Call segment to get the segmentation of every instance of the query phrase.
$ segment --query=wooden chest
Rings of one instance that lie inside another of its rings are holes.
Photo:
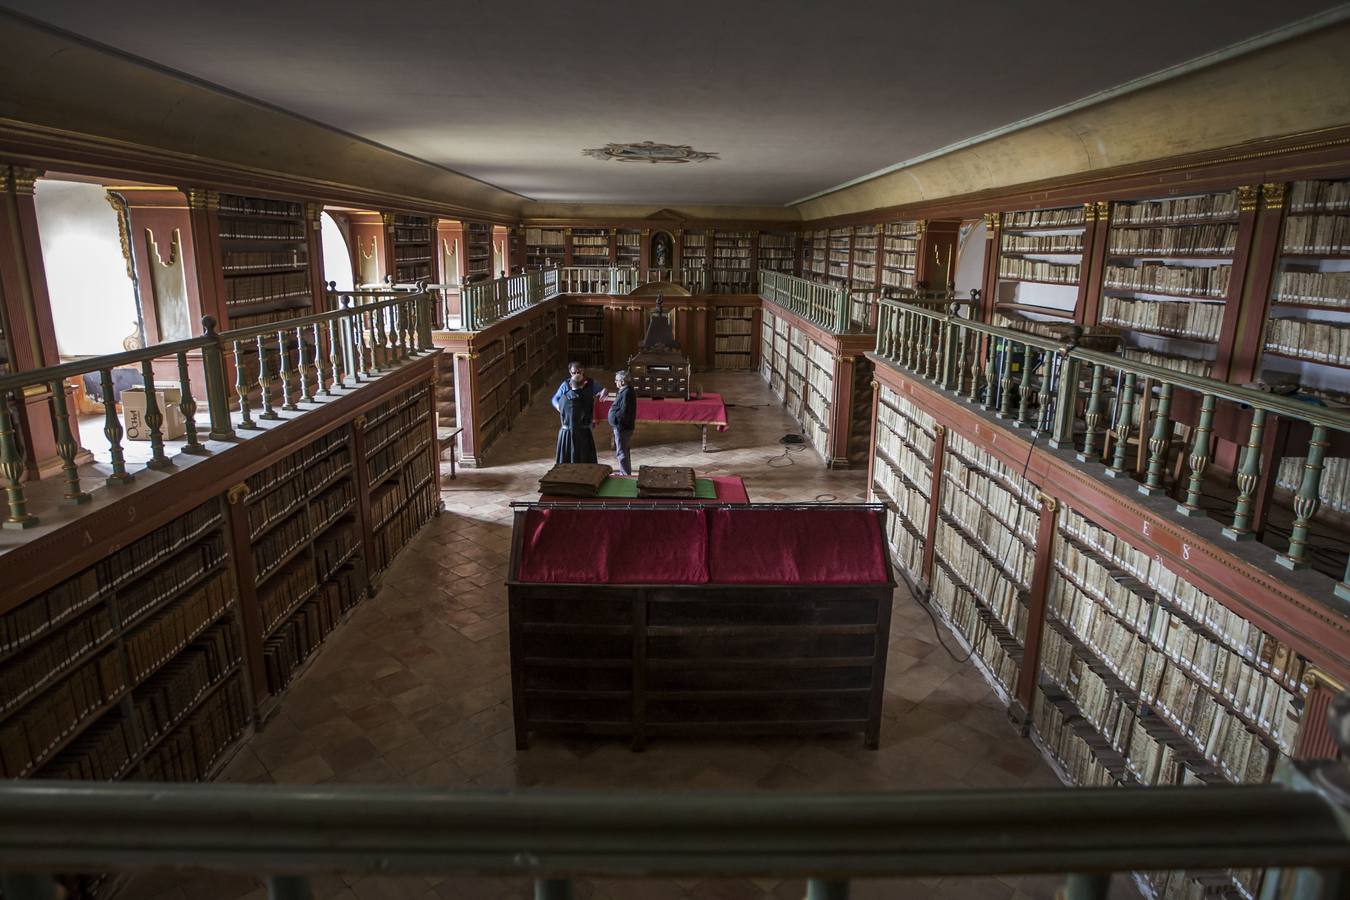
[[[638,397],[689,399],[691,380],[691,368],[689,360],[677,351],[665,349],[642,350],[629,359],[627,364],[629,384]]]

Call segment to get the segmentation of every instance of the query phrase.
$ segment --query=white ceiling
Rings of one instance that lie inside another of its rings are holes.
[[[167,0],[2,0],[21,14],[536,200],[626,203],[781,205],[1213,52],[1336,6],[1326,0],[1236,0],[1221,5],[1193,0],[1140,0],[1125,4],[1070,0],[933,2],[929,0],[741,0],[650,2],[591,0],[407,0],[399,3]],[[671,166],[608,162],[582,157],[581,149],[644,139],[720,152],[720,160]]]

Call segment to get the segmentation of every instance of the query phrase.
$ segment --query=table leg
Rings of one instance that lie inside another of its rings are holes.
[[[707,441],[707,425],[701,426],[702,438],[702,452],[708,452]]]

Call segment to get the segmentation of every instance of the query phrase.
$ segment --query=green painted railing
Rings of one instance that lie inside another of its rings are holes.
[[[428,293],[386,292],[349,292],[333,297],[337,309],[269,324],[217,333],[215,319],[205,316],[203,336],[112,355],[91,357],[58,366],[0,376],[0,469],[6,495],[5,529],[26,529],[39,523],[29,509],[23,478],[27,466],[9,408],[33,388],[49,391],[63,482],[62,504],[80,505],[93,499],[84,486],[78,460],[80,448],[66,394],[66,380],[97,373],[112,471],[105,478],[109,485],[127,484],[136,478],[125,463],[123,427],[114,397],[114,370],[134,368],[147,388],[156,382],[156,361],[162,376],[169,361],[181,396],[175,404],[185,426],[183,453],[203,456],[210,451],[201,443],[192,375],[200,365],[208,415],[208,439],[229,441],[261,428],[254,419],[282,419],[278,409],[298,414],[312,407],[319,395],[332,396],[432,348],[432,301]],[[166,469],[173,465],[165,450],[165,416],[154,390],[146,390],[143,420],[152,454],[145,468]],[[238,414],[231,414],[231,403],[238,403]]]
[[[865,305],[860,315],[856,312],[847,287],[818,283],[783,273],[761,270],[759,295],[762,300],[775,304],[835,334],[866,330],[867,322]]]
[[[560,291],[560,270],[555,268],[523,273],[475,283],[460,287],[461,325],[459,330],[478,331],[494,323],[559,295]]]
[[[626,295],[644,284],[666,282],[678,284],[692,293],[707,293],[710,285],[708,270],[700,268],[670,269],[626,267],[564,267],[559,270],[560,292],[568,294]]]
[[[1309,527],[1320,505],[1323,464],[1333,433],[1350,434],[1350,415],[1285,397],[1182,372],[1018,330],[983,324],[912,304],[882,300],[877,338],[878,355],[1033,433],[1048,435],[1050,447],[1075,449],[1080,461],[1104,461],[1107,477],[1129,476],[1128,440],[1137,430],[1149,453],[1139,492],[1152,497],[1163,493],[1164,475],[1173,433],[1172,407],[1184,398],[1195,403],[1195,431],[1186,453],[1189,472],[1185,497],[1176,510],[1186,516],[1208,515],[1201,503],[1205,472],[1211,458],[1216,414],[1250,418],[1236,473],[1237,491],[1234,513],[1223,534],[1233,541],[1251,540],[1259,524],[1253,521],[1266,431],[1275,416],[1311,429],[1303,475],[1294,504],[1295,516],[1287,549],[1277,560],[1290,569],[1309,568]],[[1350,566],[1334,592],[1350,602]],[[1113,453],[1105,458],[1107,435],[1114,439]]]
[[[841,794],[494,792],[351,786],[118,784],[18,781],[0,783],[0,868],[6,900],[51,900],[56,872],[110,872],[189,867],[249,873],[267,879],[272,899],[313,897],[306,875],[321,873],[400,875],[507,875],[535,879],[537,898],[570,897],[572,879],[583,877],[807,877],[809,898],[847,898],[851,878],[980,876],[1070,872],[1062,896],[1076,900],[1104,900],[1113,872],[1278,867],[1267,883],[1288,881],[1297,900],[1340,898],[1350,860],[1350,818],[1345,803],[1346,769],[1336,762],[1290,770],[1290,785],[1195,788],[961,791]]]

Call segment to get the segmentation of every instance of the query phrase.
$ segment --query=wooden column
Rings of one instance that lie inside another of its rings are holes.
[[[453,358],[458,425],[462,428],[460,464],[468,469],[482,466],[481,451],[481,439],[475,401],[477,394],[476,353],[470,352],[456,352]]]
[[[310,310],[305,313],[327,311],[328,300],[324,278],[322,232],[322,203],[307,200],[304,204],[306,226],[307,264],[312,300]]]
[[[219,194],[214,191],[189,187],[181,190],[187,200],[190,236],[194,257],[195,287],[202,315],[210,315],[216,319],[219,331],[230,328],[225,298],[223,259],[219,226]]]
[[[931,584],[937,537],[937,531],[944,479],[943,472],[945,465],[945,450],[947,429],[942,423],[934,426],[935,438],[930,476],[928,517],[925,527],[925,537],[920,576],[925,585]]]
[[[13,356],[10,365],[14,372],[30,371],[60,363],[36,216],[34,185],[41,172],[31,168],[12,166],[3,171],[3,211],[0,215],[0,297],[4,304],[4,319]],[[60,471],[62,462],[58,454],[50,391],[45,385],[27,388],[16,409],[19,415],[16,426],[23,439],[25,473],[30,480]],[[67,391],[67,417],[73,437],[78,446],[79,434],[75,405]],[[76,456],[76,465],[88,461],[89,454],[80,448]]]
[[[679,272],[683,266],[683,242],[684,228],[676,228],[671,231],[673,237],[672,260],[672,266],[675,273],[674,281],[679,282]]]
[[[242,481],[230,487],[226,494],[226,525],[231,549],[231,560],[236,581],[239,613],[243,628],[245,665],[251,675],[254,707],[258,707],[269,695],[263,649],[263,622],[255,585],[257,575],[251,545],[246,502],[251,490]]]
[[[1033,705],[1050,581],[1053,571],[1054,549],[1057,520],[1058,501],[1047,493],[1037,493],[1040,507],[1033,572],[1029,590],[1026,633],[1014,700],[1022,707],[1018,710],[1023,726],[1027,725],[1027,717]]]
[[[366,562],[367,589],[369,596],[373,598],[378,589],[372,577],[375,543],[373,510],[371,506],[369,462],[367,458],[368,448],[365,429],[367,420],[363,413],[355,417],[352,423],[352,436],[353,482],[356,489],[356,509],[360,526],[363,557]],[[430,418],[434,430],[435,417],[434,413]],[[434,412],[434,386],[432,392],[432,408]],[[437,447],[434,436],[430,446]]]
[[[1000,228],[1001,218],[999,213],[986,213],[984,216],[986,228],[985,256],[981,303],[975,318],[982,322],[989,323],[993,321],[993,313],[997,297],[1000,244]]]
[[[1110,203],[1105,201],[1099,201],[1095,204],[1084,204],[1085,227],[1078,293],[1075,309],[1074,322],[1088,328],[1098,324],[1110,228]]]
[[[848,450],[852,419],[853,378],[856,358],[836,355],[831,386],[831,412],[830,432],[828,438],[829,452],[825,461],[828,469],[845,469],[849,467]]]
[[[1262,199],[1258,209],[1257,190],[1253,187],[1239,187],[1239,229],[1227,302],[1212,377],[1238,384],[1254,381],[1260,373],[1265,327],[1269,312],[1272,283],[1280,254],[1285,202],[1286,184],[1269,182],[1261,187]]]
[[[651,262],[651,249],[650,245],[652,232],[651,228],[640,228],[639,247],[639,268],[644,271],[652,267]]]
[[[564,235],[564,267],[571,267],[573,263],[572,229],[569,227],[563,229]]]

